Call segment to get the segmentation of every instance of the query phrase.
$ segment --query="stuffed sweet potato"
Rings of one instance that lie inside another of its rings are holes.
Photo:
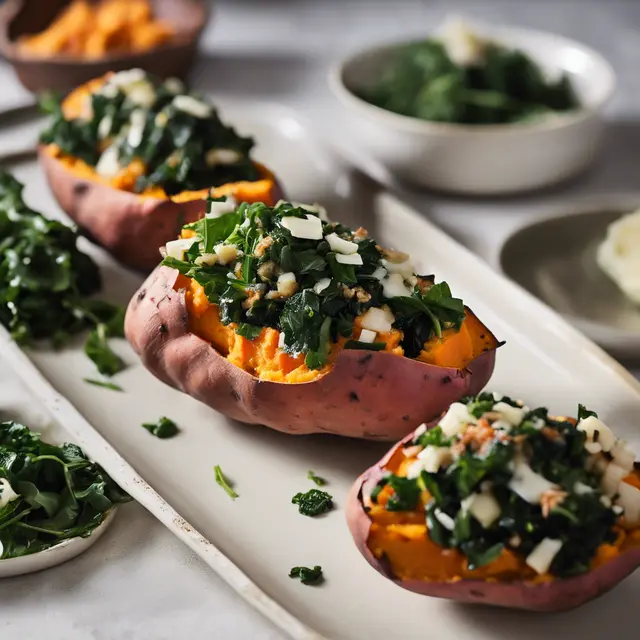
[[[283,196],[276,179],[267,168],[251,160],[252,139],[242,137],[221,122],[213,105],[187,92],[177,80],[160,81],[135,69],[96,79],[72,92],[60,105],[49,105],[53,115],[52,125],[41,135],[40,160],[50,186],[61,207],[87,235],[126,265],[149,272],[158,262],[158,247],[175,237],[182,225],[202,217],[206,208],[206,197],[232,195],[237,201],[275,203]]]
[[[166,383],[180,389],[234,419],[297,434],[324,432],[363,438],[396,439],[407,433],[412,422],[434,418],[453,401],[483,388],[492,374],[497,341],[491,333],[461,301],[453,297],[446,283],[435,284],[433,278],[416,276],[407,255],[381,248],[362,228],[354,232],[342,225],[324,221],[318,208],[281,203],[274,208],[261,204],[235,206],[226,202],[213,202],[206,218],[184,227],[181,238],[165,245],[165,258],[129,304],[125,324],[126,336],[149,370]]]
[[[427,430],[424,425],[393,447],[385,457],[356,481],[347,503],[347,521],[358,548],[375,569],[400,586],[417,593],[463,601],[542,611],[573,609],[610,589],[640,565],[640,473],[632,451],[596,415],[580,406],[578,419],[549,417],[545,408],[532,410],[506,397],[486,393],[453,404],[434,429]]]

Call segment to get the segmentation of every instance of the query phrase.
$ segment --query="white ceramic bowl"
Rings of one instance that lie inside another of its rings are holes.
[[[372,84],[398,48],[408,42],[379,46],[343,60],[330,71],[330,86],[350,115],[350,127],[362,147],[397,177],[434,189],[470,194],[502,194],[534,189],[565,180],[583,170],[594,159],[603,130],[602,111],[615,89],[615,75],[609,64],[595,51],[579,43],[553,34],[524,29],[474,27],[475,31],[504,45],[520,49],[538,63],[551,78],[566,72],[572,80],[582,106],[578,111],[550,116],[539,123],[494,125],[464,125],[430,122],[393,113],[370,104],[356,96],[353,91]]]

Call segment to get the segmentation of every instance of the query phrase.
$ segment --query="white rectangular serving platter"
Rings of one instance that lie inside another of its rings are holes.
[[[81,444],[129,491],[255,606],[293,637],[302,639],[369,640],[448,638],[463,640],[564,638],[601,639],[614,628],[618,640],[637,638],[637,618],[634,605],[640,590],[640,571],[596,602],[568,614],[545,616],[467,606],[423,597],[400,589],[374,572],[358,554],[345,524],[344,501],[351,484],[362,471],[381,456],[388,446],[324,436],[286,436],[264,428],[234,423],[192,399],[160,383],[140,365],[127,344],[116,345],[129,367],[115,378],[125,390],[123,394],[87,385],[82,378],[94,376],[91,362],[83,355],[81,339],[60,353],[30,349],[25,357],[3,334],[0,353]],[[488,388],[524,399],[530,406],[544,404],[558,414],[573,414],[580,401],[597,412],[639,451],[640,386],[626,371],[544,305],[500,275],[406,205],[313,138],[307,125],[285,108],[264,104],[240,105],[219,100],[223,117],[259,141],[257,157],[276,171],[290,199],[325,204],[332,218],[355,226],[362,224],[384,243],[410,252],[419,271],[432,273],[449,284],[506,345],[498,351],[496,372]],[[316,520],[299,515],[290,497],[311,487],[306,477],[309,468],[327,478],[338,509]],[[143,278],[119,266],[102,251],[83,241],[82,245],[101,265],[107,286],[102,297],[125,304]],[[25,194],[29,206],[53,216],[60,214],[31,155],[5,163],[27,186]],[[322,564],[327,581],[320,587],[307,587],[287,577],[291,566]],[[151,437],[140,425],[166,414],[183,429],[177,438],[162,441]],[[234,502],[215,484],[213,466],[219,463],[241,496]]]

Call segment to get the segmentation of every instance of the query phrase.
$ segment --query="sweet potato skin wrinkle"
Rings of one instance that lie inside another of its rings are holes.
[[[366,497],[387,471],[398,471],[407,460],[402,451],[405,444],[415,438],[412,432],[391,448],[381,460],[361,475],[353,486],[347,499],[346,510],[347,523],[358,549],[373,568],[399,586],[423,595],[510,608],[549,612],[572,609],[608,591],[640,566],[640,530],[619,531],[615,545],[601,545],[588,573],[567,579],[555,579],[548,575],[538,576],[513,553],[507,551],[495,562],[474,571],[468,571],[464,557],[456,550],[442,549],[427,538],[423,512],[389,512],[368,503]],[[626,480],[633,484],[640,482],[637,472]]]
[[[392,440],[404,436],[411,426],[435,417],[451,403],[465,395],[477,393],[485,386],[493,371],[497,342],[462,369],[438,366],[399,356],[393,353],[339,350],[330,369],[309,381],[296,384],[261,379],[234,363],[217,350],[210,342],[193,332],[187,305],[187,286],[176,270],[161,265],[150,275],[129,304],[125,321],[126,336],[146,367],[162,381],[187,393],[233,419],[247,423],[260,424],[291,434],[328,433],[368,439]],[[274,348],[274,336],[264,329],[264,349]],[[285,357],[281,372],[293,371],[298,363],[287,362]],[[252,357],[249,352],[239,354],[238,362],[250,362]],[[218,340],[225,341],[227,333],[219,333]]]

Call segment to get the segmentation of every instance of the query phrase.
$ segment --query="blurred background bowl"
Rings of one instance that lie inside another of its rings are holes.
[[[565,180],[585,169],[595,157],[603,128],[602,110],[614,92],[616,83],[615,74],[606,60],[595,51],[577,42],[553,34],[524,29],[478,27],[473,30],[504,45],[521,50],[531,58],[552,78],[566,72],[572,82],[582,106],[578,110],[555,114],[533,123],[479,125],[432,122],[397,114],[373,105],[358,97],[355,92],[374,83],[396,52],[408,42],[373,47],[338,63],[331,71],[329,80],[333,92],[346,109],[351,127],[366,150],[398,178],[433,189],[473,195],[505,194],[535,189]]]
[[[172,24],[175,34],[170,42],[144,52],[116,53],[93,59],[86,59],[62,55],[46,56],[36,56],[20,51],[17,42],[20,37],[41,32],[47,28],[58,14],[70,4],[71,0],[6,0],[0,7],[0,51],[11,64],[24,87],[34,92],[49,90],[65,91],[110,71],[118,71],[137,67],[161,77],[186,77],[195,59],[200,36],[207,23],[209,15],[208,3],[203,0],[151,0],[154,17]]]

